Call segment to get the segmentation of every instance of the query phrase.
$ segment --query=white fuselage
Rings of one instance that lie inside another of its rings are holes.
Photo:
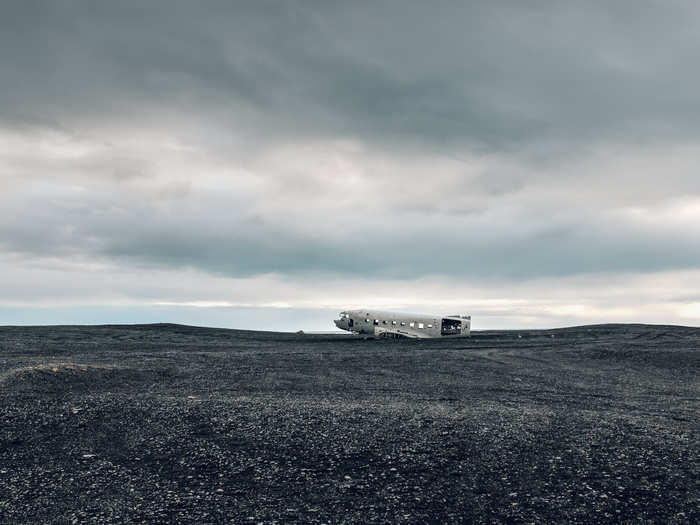
[[[470,336],[471,317],[459,315],[447,316],[433,316],[421,314],[411,314],[383,311],[362,309],[341,312],[340,318],[333,322],[338,328],[358,334],[377,336],[391,336],[415,338],[430,338],[454,336]]]

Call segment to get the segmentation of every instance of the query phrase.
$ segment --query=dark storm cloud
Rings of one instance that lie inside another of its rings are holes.
[[[218,131],[233,127],[258,136],[345,134],[394,143],[414,141],[445,144],[452,148],[472,144],[494,147],[542,139],[599,137],[601,133],[630,133],[640,137],[684,133],[695,136],[700,129],[696,103],[700,74],[692,66],[700,57],[700,35],[696,30],[697,10],[692,4],[647,2],[607,3],[576,2],[527,4],[512,2],[457,4],[449,2],[389,2],[365,4],[324,2],[145,2],[15,2],[2,8],[0,45],[3,81],[2,112],[7,118],[69,123],[87,120],[171,113],[209,118]]]

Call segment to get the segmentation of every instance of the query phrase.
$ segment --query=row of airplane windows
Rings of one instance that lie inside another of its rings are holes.
[[[385,320],[381,321],[377,319],[374,319],[373,322],[374,325],[385,324],[397,325],[397,321],[393,320],[389,322]],[[424,323],[416,322],[412,321],[408,323],[409,327],[413,328],[417,326],[418,329],[424,329]],[[401,321],[399,326],[407,326],[407,322]],[[427,328],[433,328],[433,324],[427,324]],[[370,319],[365,317],[365,322],[369,323]]]

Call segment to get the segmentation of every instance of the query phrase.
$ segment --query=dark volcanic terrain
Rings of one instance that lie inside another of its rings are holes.
[[[0,327],[0,523],[538,523],[700,523],[700,381],[700,329],[664,326],[608,325],[541,331],[477,332],[469,339],[410,341],[365,340],[349,336],[297,335],[163,325],[80,327]]]

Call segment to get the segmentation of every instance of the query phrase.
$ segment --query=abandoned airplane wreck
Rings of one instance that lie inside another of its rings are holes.
[[[439,317],[421,314],[409,314],[393,312],[372,310],[348,310],[340,313],[340,318],[334,321],[335,325],[339,328],[356,334],[383,337],[430,338],[464,336],[469,336],[471,328],[471,316],[461,315],[452,315]]]

